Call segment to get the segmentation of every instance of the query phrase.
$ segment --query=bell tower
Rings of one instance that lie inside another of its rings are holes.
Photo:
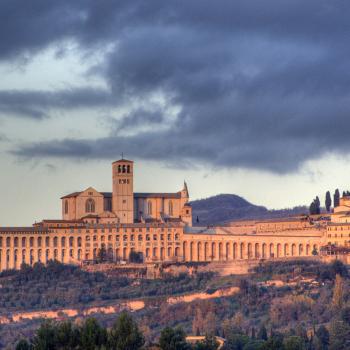
[[[133,223],[134,214],[133,183],[133,161],[128,160],[124,159],[121,159],[112,163],[113,194],[112,197],[112,210],[118,217],[121,223]]]

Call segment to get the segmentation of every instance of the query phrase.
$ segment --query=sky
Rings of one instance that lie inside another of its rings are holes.
[[[349,17],[350,5],[349,1],[299,0],[232,1],[186,0],[172,1],[52,0],[1,0],[0,8],[0,226],[16,226],[29,225],[44,218],[60,218],[60,196],[91,186],[101,191],[111,191],[111,163],[123,155],[135,161],[135,191],[171,192],[181,190],[184,179],[188,183],[191,199],[198,199],[221,193],[237,194],[256,204],[272,208],[283,208],[309,204],[317,194],[323,202],[326,190],[348,190],[350,169],[350,74]]]

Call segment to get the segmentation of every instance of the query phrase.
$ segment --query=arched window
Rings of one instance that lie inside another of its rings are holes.
[[[91,198],[90,198],[86,200],[86,213],[91,213],[95,212],[95,201]]]
[[[121,165],[119,165],[118,168],[118,173],[121,173]]]
[[[173,216],[173,202],[171,201],[169,201],[169,216]]]
[[[68,214],[68,200],[66,200],[65,203],[65,214]]]
[[[148,215],[152,215],[152,203],[150,200],[148,203]]]
[[[124,164],[122,167],[122,173],[126,173],[126,167]]]
[[[127,165],[127,173],[130,173],[130,165]]]

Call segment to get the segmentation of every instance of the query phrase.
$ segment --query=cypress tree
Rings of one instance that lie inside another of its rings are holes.
[[[335,207],[339,206],[339,202],[340,196],[339,189],[336,189],[334,195],[334,201],[333,199],[334,207]]]
[[[331,207],[332,203],[331,194],[330,196],[330,191],[327,191],[326,194],[325,201],[325,205],[327,212],[330,212]]]

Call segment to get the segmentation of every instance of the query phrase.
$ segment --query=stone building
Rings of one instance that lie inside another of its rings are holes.
[[[145,262],[178,261],[200,261],[205,262],[232,261],[246,259],[270,259],[309,256],[318,252],[321,246],[328,244],[347,245],[350,241],[350,197],[343,197],[331,217],[314,220],[304,217],[275,220],[237,222],[218,227],[192,227],[192,211],[189,201],[189,194],[186,182],[180,191],[173,193],[134,193],[133,188],[134,165],[132,161],[122,159],[112,164],[112,192],[100,192],[92,187],[62,197],[62,218],[57,220],[45,220],[30,227],[0,227],[0,270],[20,267],[22,263],[33,264],[37,262],[45,263],[52,258],[65,263],[79,264],[96,259],[102,247],[105,251],[108,259],[116,261],[127,260],[132,251],[141,253]]]

